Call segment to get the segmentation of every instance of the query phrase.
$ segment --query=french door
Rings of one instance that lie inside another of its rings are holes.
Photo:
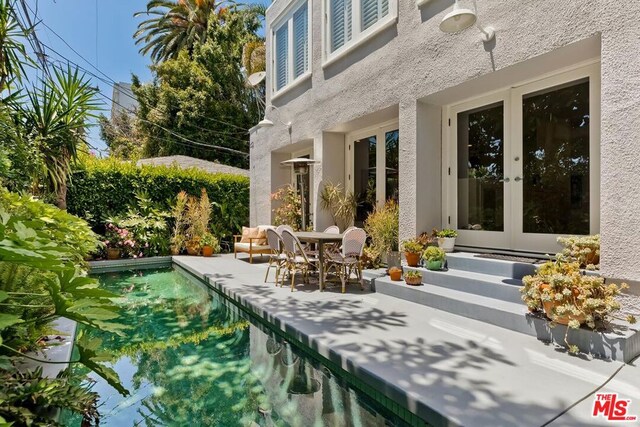
[[[347,183],[346,188],[354,193],[358,203],[355,221],[356,225],[361,226],[369,214],[377,206],[383,205],[387,200],[392,199],[398,201],[399,185],[399,134],[397,121],[383,124],[346,135],[346,155],[345,176]]]
[[[599,152],[600,94],[599,64],[593,64],[538,80],[447,108],[450,122],[447,126],[449,148],[446,152],[444,185],[445,189],[445,226],[457,229],[459,234],[458,245],[468,247],[505,249],[526,252],[554,253],[558,251],[557,237],[564,235],[585,235],[599,232]]]

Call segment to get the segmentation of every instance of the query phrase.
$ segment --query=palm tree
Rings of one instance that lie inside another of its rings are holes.
[[[141,54],[149,54],[154,62],[158,63],[176,57],[181,50],[186,49],[190,52],[197,41],[201,42],[205,40],[210,19],[223,19],[227,5],[235,5],[235,0],[179,0],[175,1],[163,0],[150,0],[147,5],[147,11],[135,13],[135,17],[146,15],[152,17],[139,24],[138,29],[134,35],[137,44],[144,44],[140,50]]]
[[[17,127],[24,132],[23,137],[39,152],[42,159],[43,173],[46,177],[47,188],[55,193],[57,206],[62,209],[66,209],[67,182],[72,163],[76,160],[80,151],[89,147],[86,139],[89,120],[96,118],[99,105],[95,97],[97,89],[91,86],[90,80],[69,66],[66,70],[55,68],[52,78],[44,81],[41,88],[31,88],[26,90],[24,99],[18,97],[10,103],[20,121]]]
[[[17,18],[13,0],[0,0],[0,92],[8,89],[11,82],[14,79],[20,82],[25,74],[25,66],[33,65],[33,61],[29,60],[24,44],[21,42],[26,39],[32,31],[29,29],[24,29]]]

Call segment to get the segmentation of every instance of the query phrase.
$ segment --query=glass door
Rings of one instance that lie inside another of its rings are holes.
[[[347,183],[346,188],[354,192],[358,202],[355,224],[360,227],[375,207],[384,204],[386,200],[394,199],[397,203],[399,196],[399,134],[397,122],[371,128],[348,135],[346,147],[346,173]]]
[[[514,89],[512,93],[512,102],[518,107],[513,116],[514,163],[514,225],[513,248],[517,249],[553,253],[558,252],[557,237],[563,235],[586,235],[599,233],[599,84],[597,67],[588,67],[583,69],[562,74]]]
[[[506,101],[500,97],[491,97],[456,106],[452,111],[450,131],[452,135],[451,146],[451,168],[447,172],[450,184],[455,188],[449,211],[455,215],[447,215],[447,227],[457,229],[459,236],[457,244],[474,247],[487,246],[501,248],[508,247],[508,228],[510,224],[510,201],[507,170],[509,165],[505,161],[508,156],[509,147],[505,140],[506,114]]]
[[[456,246],[498,249],[555,254],[560,249],[557,243],[558,236],[595,234],[599,232],[599,152],[600,94],[599,65],[595,64],[559,74],[460,105],[449,107],[450,123],[445,127],[449,135],[449,150],[443,151],[449,156],[445,161],[445,222],[444,227],[457,229],[459,236]]]

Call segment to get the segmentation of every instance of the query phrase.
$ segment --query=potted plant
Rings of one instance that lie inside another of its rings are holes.
[[[560,253],[556,261],[550,261],[542,265],[535,274],[523,277],[522,299],[526,304],[531,312],[540,312],[545,314],[549,319],[555,323],[568,326],[565,336],[565,342],[571,352],[578,352],[578,347],[570,345],[567,339],[569,329],[579,329],[584,323],[592,329],[596,327],[596,322],[603,322],[620,310],[620,304],[617,299],[622,290],[628,288],[626,284],[605,283],[604,277],[583,274],[580,269],[580,263],[567,261]],[[626,320],[630,323],[636,323],[636,318],[632,315],[627,315]]]
[[[211,257],[212,255],[220,250],[220,246],[218,240],[214,235],[209,232],[205,232],[200,241],[202,248],[202,255],[205,257]]]
[[[437,271],[442,270],[443,265],[446,257],[444,250],[438,247],[432,246],[427,247],[422,256],[426,263],[426,267],[430,270]]]
[[[562,255],[571,261],[578,262],[581,268],[589,270],[599,270],[600,254],[600,234],[590,236],[577,236],[559,237],[557,240],[563,247]]]
[[[112,260],[116,260],[127,254],[128,252],[132,251],[135,246],[135,242],[132,235],[127,229],[118,227],[113,221],[109,221],[106,225],[105,239],[103,242],[106,249],[107,259]]]
[[[391,267],[389,270],[389,274],[391,278],[391,280],[396,281],[400,281],[402,277],[402,269],[397,267]]]
[[[419,263],[422,251],[424,250],[424,245],[416,239],[411,239],[403,241],[402,245],[405,256],[407,263],[410,267],[417,267]]]
[[[417,286],[422,284],[422,274],[418,271],[413,270],[405,273],[404,278],[407,285]]]
[[[172,215],[174,219],[174,226],[171,241],[171,245],[170,247],[172,255],[179,255],[185,247],[186,237],[187,216],[187,212],[186,210],[188,197],[186,191],[181,191],[176,198],[176,202],[172,209]]]
[[[436,233],[439,247],[446,252],[453,252],[455,245],[455,240],[458,234],[455,230],[451,229],[444,229]]]
[[[398,234],[399,224],[399,208],[397,203],[390,199],[384,206],[375,208],[373,212],[369,214],[364,225],[365,230],[371,238],[371,246],[375,248],[381,255],[382,260],[389,267],[401,267],[399,248],[398,247],[399,238]]]
[[[201,198],[189,196],[186,202],[186,247],[188,255],[198,255],[202,248],[202,244],[201,240],[204,234],[208,232],[208,225],[212,211],[212,207],[205,189],[202,189]]]

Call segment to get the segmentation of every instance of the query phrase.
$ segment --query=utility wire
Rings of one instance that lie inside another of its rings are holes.
[[[118,83],[106,74],[95,65],[76,50],[60,35],[55,30],[49,26],[41,19],[37,23],[41,24],[65,44],[68,48],[97,72],[109,80],[113,84]],[[199,115],[201,118],[236,128],[241,130],[248,133],[248,129],[238,126],[234,124],[210,117]],[[38,42],[42,45],[64,58],[65,57],[50,46],[48,46],[42,42]],[[126,96],[133,100],[138,101],[135,97],[126,92],[122,93]],[[34,12],[32,8],[27,4],[28,9],[32,12]],[[98,77],[94,75],[94,77]]]

